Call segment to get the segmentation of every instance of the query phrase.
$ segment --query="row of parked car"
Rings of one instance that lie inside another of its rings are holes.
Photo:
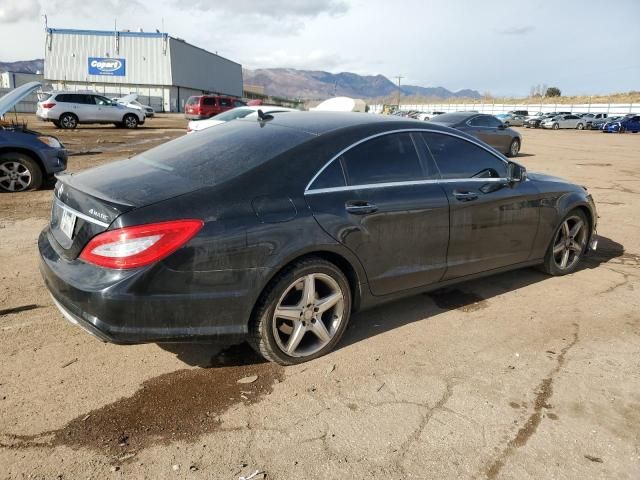
[[[634,133],[640,131],[640,115],[634,114],[629,114],[622,116],[610,116],[606,113],[574,113],[566,111],[554,112],[540,112],[531,115],[526,111],[514,111],[504,114],[496,115],[505,125],[512,126],[523,126],[526,128],[543,128],[556,130],[561,129],[575,129],[582,130],[586,129],[599,130],[605,132],[617,132],[621,133],[629,131]]]
[[[635,133],[640,131],[640,114],[629,114],[622,116],[610,116],[606,113],[575,113],[568,111],[530,113],[526,110],[515,110],[502,114],[498,114],[494,116],[507,127],[542,128],[556,130],[560,129],[597,130],[607,133],[612,132],[620,133],[629,132]],[[426,121],[434,120],[438,116],[446,112],[423,112],[411,110],[409,111],[395,111],[394,115]],[[476,111],[456,112],[457,113],[479,113]]]

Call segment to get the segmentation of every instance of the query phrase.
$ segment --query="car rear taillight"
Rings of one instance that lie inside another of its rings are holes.
[[[42,104],[42,108],[47,109],[53,108],[53,107],[57,104],[49,102],[51,103],[46,103]]]
[[[80,258],[85,261],[101,267],[116,269],[128,269],[144,266],[156,262],[172,253],[185,244],[196,235],[203,225],[203,220],[190,219],[156,223],[126,227],[104,232],[91,239],[80,254]]]

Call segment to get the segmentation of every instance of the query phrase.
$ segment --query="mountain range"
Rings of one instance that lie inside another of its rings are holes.
[[[396,96],[399,88],[384,75],[364,76],[348,72],[333,74],[325,71],[305,70],[300,70],[288,68],[271,68],[269,69],[243,70],[244,85],[258,85],[264,87],[267,94],[281,97],[307,99],[324,99],[336,96],[346,96],[358,98],[375,98]],[[401,85],[400,90],[403,96],[435,97],[445,99],[458,97],[473,98],[481,98],[480,92],[467,89],[454,92],[442,87],[426,87],[410,85]]]
[[[391,97],[397,95],[398,89],[397,85],[383,75],[365,76],[347,72],[334,74],[326,71],[302,70],[288,68],[251,69],[243,69],[244,85],[256,85],[264,87],[266,93],[271,96],[309,100],[320,100],[336,96],[346,96],[358,98],[376,98]],[[447,99],[464,97],[478,99],[482,96],[475,90],[466,89],[454,92],[442,87],[426,87],[411,85],[402,85],[400,89],[401,95],[406,96]],[[44,71],[44,60],[40,59],[12,62],[0,62],[0,72],[8,71],[34,73]]]

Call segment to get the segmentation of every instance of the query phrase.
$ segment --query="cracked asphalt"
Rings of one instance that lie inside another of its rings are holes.
[[[588,187],[598,204],[600,247],[573,276],[552,278],[530,268],[460,284],[445,291],[420,295],[356,315],[337,351],[305,365],[284,368],[263,362],[245,345],[161,346],[157,345],[121,346],[103,344],[66,322],[50,301],[37,271],[36,238],[48,220],[52,190],[0,196],[0,445],[0,479],[76,479],[135,478],[235,479],[258,470],[271,479],[527,479],[640,479],[640,135],[608,135],[586,131],[547,131],[519,129],[523,136],[522,162],[528,169],[561,176]],[[73,132],[56,132],[75,154],[69,159],[72,172],[127,156],[183,134],[186,122],[177,116],[161,115],[135,132],[88,126]],[[48,133],[54,130],[29,118],[31,126]]]

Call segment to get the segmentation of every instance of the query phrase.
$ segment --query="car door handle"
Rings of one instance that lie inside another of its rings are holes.
[[[350,201],[345,204],[346,211],[352,214],[357,215],[363,215],[373,213],[377,211],[378,207],[374,204],[369,202],[363,201]]]
[[[478,198],[478,194],[474,192],[466,191],[462,191],[455,190],[453,193],[454,197],[460,201],[472,201],[477,199]]]

